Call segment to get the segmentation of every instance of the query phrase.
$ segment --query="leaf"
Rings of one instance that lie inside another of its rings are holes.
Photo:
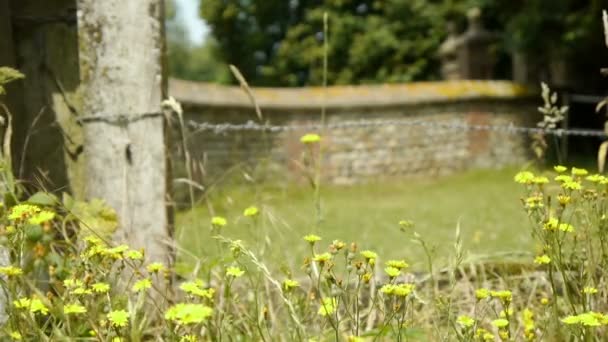
[[[598,169],[600,173],[603,173],[605,165],[606,159],[606,155],[608,151],[608,141],[604,141],[600,146],[598,150]]]
[[[57,197],[52,194],[45,192],[38,192],[28,198],[27,203],[33,204],[41,206],[53,206],[59,202]]]

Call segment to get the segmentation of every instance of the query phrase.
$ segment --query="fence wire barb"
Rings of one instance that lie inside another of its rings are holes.
[[[535,127],[528,127],[516,126],[512,124],[508,125],[492,125],[470,124],[458,122],[434,122],[426,120],[368,120],[346,121],[337,123],[300,125],[279,125],[261,124],[250,120],[243,124],[225,123],[202,123],[191,120],[186,124],[197,133],[205,131],[210,131],[216,134],[225,134],[230,132],[249,131],[264,131],[274,133],[290,131],[295,131],[318,130],[324,128],[329,130],[355,128],[368,127],[391,126],[416,126],[459,130],[480,131],[492,131],[509,133],[514,134],[537,134],[554,135],[559,137],[566,136],[599,137],[607,137],[608,135],[605,131],[588,129],[546,129]]]

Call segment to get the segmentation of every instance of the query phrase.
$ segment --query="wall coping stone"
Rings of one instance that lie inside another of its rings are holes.
[[[381,107],[446,102],[457,102],[477,100],[497,100],[520,99],[532,96],[536,93],[529,88],[509,81],[459,80],[452,81],[420,82],[401,84],[366,85],[358,86],[329,86],[326,91],[321,87],[287,88],[251,88],[259,106],[263,109],[316,109],[321,108],[325,98],[326,108],[331,109],[362,107]],[[252,105],[245,92],[239,86],[228,86],[175,79],[169,79],[169,94],[185,105],[190,106],[245,108],[251,108]]]

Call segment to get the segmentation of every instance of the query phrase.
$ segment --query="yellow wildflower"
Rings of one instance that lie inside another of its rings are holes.
[[[107,293],[110,289],[110,285],[106,283],[101,282],[99,283],[95,283],[91,285],[93,291],[97,293]]]
[[[389,266],[384,269],[385,273],[391,278],[394,278],[400,275],[401,271],[399,269],[392,267]]]
[[[290,279],[285,279],[283,282],[283,289],[287,291],[289,291],[299,286],[300,285],[298,281]]]
[[[226,268],[226,274],[227,276],[231,276],[235,278],[241,277],[245,272],[238,267],[233,266]]]
[[[132,288],[132,291],[135,292],[141,292],[151,288],[152,287],[152,283],[149,278],[144,278],[135,282]]]
[[[165,314],[165,319],[169,320],[181,325],[202,323],[212,316],[213,312],[213,309],[209,307],[202,304],[182,303],[178,303],[167,310]]]
[[[227,221],[224,217],[218,216],[216,216],[211,219],[211,224],[215,227],[221,228],[227,225]]]
[[[258,208],[254,206],[247,207],[244,211],[243,215],[247,217],[254,217],[258,215],[259,214],[259,210]]]
[[[311,244],[315,244],[317,242],[321,240],[321,237],[317,236],[319,235],[312,234],[311,234],[304,236],[304,238],[303,239]]]
[[[586,169],[580,168],[572,167],[571,171],[572,175],[577,176],[584,176],[588,175],[588,171]]]
[[[17,267],[10,265],[12,266],[8,266],[0,267],[0,274],[5,275],[9,277],[13,277],[18,276],[23,274],[23,270],[21,268]]]
[[[87,312],[87,309],[83,306],[79,304],[68,304],[63,307],[63,310],[64,314],[82,314]]]
[[[558,173],[562,173],[566,171],[567,171],[568,168],[564,166],[560,165],[556,165],[558,166],[554,166],[554,170]]]
[[[505,319],[496,319],[492,321],[492,325],[493,325],[499,328],[503,328],[508,326],[509,325],[509,321]]]
[[[475,321],[474,319],[470,317],[465,315],[462,315],[458,317],[456,322],[463,327],[468,328],[468,327],[472,327],[475,323]]]
[[[386,265],[386,266],[395,268],[400,270],[403,269],[407,268],[410,266],[403,260],[390,260],[385,263]]]
[[[531,184],[535,176],[532,172],[526,171],[522,171],[518,173],[517,173],[514,178],[515,182],[522,184]]]
[[[321,139],[321,137],[317,134],[312,133],[308,133],[308,134],[303,135],[300,139],[301,142],[305,144],[311,144],[319,142]]]
[[[113,310],[108,313],[107,316],[108,321],[115,327],[124,327],[128,324],[130,315],[127,311],[123,310]]]
[[[549,264],[551,261],[550,257],[546,255],[542,255],[540,256],[539,256],[534,259],[534,263],[539,264],[537,265],[542,265]]]
[[[165,268],[165,267],[162,263],[156,262],[150,264],[145,268],[151,273],[157,273],[164,270]]]

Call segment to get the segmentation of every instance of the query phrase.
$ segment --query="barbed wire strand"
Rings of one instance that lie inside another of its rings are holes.
[[[558,137],[567,136],[598,137],[603,138],[608,136],[604,130],[582,129],[547,129],[536,127],[530,127],[516,126],[512,124],[508,125],[492,125],[470,124],[459,122],[436,122],[425,120],[366,120],[346,121],[337,123],[297,125],[280,125],[260,124],[250,120],[243,124],[227,123],[219,123],[197,122],[193,120],[188,120],[187,125],[190,129],[194,130],[194,134],[209,131],[216,134],[226,134],[231,132],[248,131],[265,131],[273,133],[277,133],[289,131],[296,131],[317,130],[324,128],[329,130],[387,126],[416,126],[434,128],[475,131],[488,131],[503,132],[513,134],[537,134],[554,135]]]

